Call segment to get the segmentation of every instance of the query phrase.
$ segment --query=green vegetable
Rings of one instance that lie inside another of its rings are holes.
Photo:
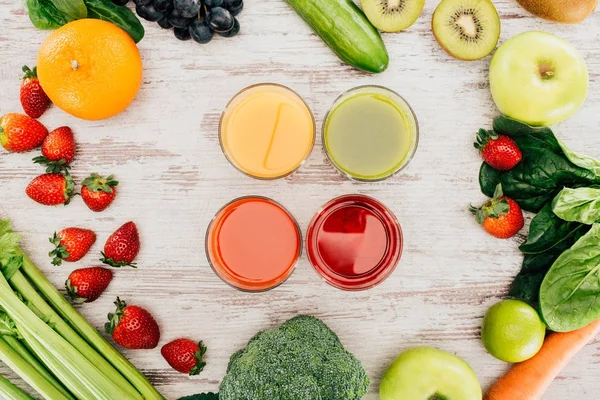
[[[103,20],[110,22],[120,27],[128,33],[136,43],[137,43],[143,39],[145,33],[144,28],[139,20],[133,12],[128,8],[124,6],[119,6],[113,3],[112,0],[84,0],[88,10],[88,16],[91,18]]]
[[[55,8],[70,18],[75,19],[83,19],[88,17],[87,9],[83,0],[51,0],[51,1]]]
[[[494,121],[494,132],[507,135],[514,139],[523,154],[523,159],[516,167],[508,171],[498,171],[483,163],[480,172],[479,180],[482,192],[491,197],[498,183],[502,184],[505,195],[518,202],[523,209],[528,211],[537,212],[542,209],[544,205],[553,199],[563,187],[588,186],[600,183],[600,176],[591,159],[580,156],[569,150],[565,151],[565,146],[560,143],[549,128],[535,128],[500,115]],[[572,160],[577,161],[576,165]]]
[[[219,387],[219,400],[270,400],[274,399],[297,400],[358,400],[367,393],[369,378],[359,361],[350,353],[345,350],[338,337],[319,319],[308,316],[300,316],[287,321],[278,328],[260,332],[249,341],[246,347],[232,355],[227,370],[227,374]]]
[[[33,398],[14,385],[4,377],[0,375],[0,397],[6,400],[34,400]]]
[[[572,221],[590,225],[596,222],[600,221],[600,188],[596,187],[582,187],[578,188],[563,188],[552,203],[552,210],[557,216],[566,221]]]
[[[539,299],[539,289],[546,274],[556,259],[590,229],[590,226],[562,220],[553,213],[551,204],[549,203],[532,219],[528,239],[520,248],[522,252],[526,253],[521,270],[511,285],[509,295],[536,305]]]
[[[363,13],[352,0],[285,0],[338,56],[346,63],[359,69],[374,73],[382,72],[388,67],[389,59],[387,51],[379,33],[371,24]]]
[[[27,5],[29,17],[34,26],[43,30],[49,30],[56,29],[65,24],[74,20],[74,19],[59,11],[50,0],[27,0],[26,5]]]
[[[575,243],[572,247],[561,254],[552,266],[543,281],[540,291],[540,306],[543,318],[551,330],[558,332],[567,332],[581,328],[600,318],[600,224],[594,224],[589,232]]]
[[[118,26],[127,32],[137,44],[143,38],[145,32],[141,23],[135,14],[127,6],[119,6],[108,0],[26,0],[30,20],[32,21],[33,25],[40,29],[56,29],[74,20],[84,18],[91,18],[103,20],[110,22]],[[83,6],[84,14],[81,14],[80,6]],[[69,8],[69,12],[64,10]]]
[[[71,393],[78,399],[164,400],[142,374],[102,337],[69,303],[51,284],[21,251],[18,246],[19,236],[11,231],[7,220],[0,220],[0,306],[4,312],[0,314],[0,357],[39,393],[46,399],[57,400],[75,400]]]

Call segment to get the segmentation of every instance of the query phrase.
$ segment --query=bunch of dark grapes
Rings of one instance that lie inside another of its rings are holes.
[[[149,21],[156,22],[164,29],[169,29],[173,28],[175,37],[180,40],[187,40],[191,39],[203,44],[211,41],[215,33],[224,37],[232,37],[238,34],[240,30],[240,24],[236,17],[242,10],[244,5],[243,0],[132,0],[136,5],[135,9],[138,16]],[[116,5],[126,5],[130,0],[112,0]]]

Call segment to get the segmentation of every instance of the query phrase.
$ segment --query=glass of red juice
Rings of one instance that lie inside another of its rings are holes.
[[[354,291],[370,289],[387,279],[397,266],[402,253],[403,239],[401,227],[395,215],[383,204],[369,196],[354,194],[335,198],[323,206],[313,218],[308,228],[306,246],[308,258],[316,271],[328,284],[340,289]]]
[[[269,290],[281,284],[290,276],[301,253],[302,239],[299,226],[290,213],[278,203],[266,197],[250,196],[235,199],[219,210],[208,227],[205,245],[208,260],[215,273],[225,282],[241,291],[258,292]]]

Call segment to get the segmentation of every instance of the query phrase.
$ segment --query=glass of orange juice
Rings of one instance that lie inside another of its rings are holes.
[[[297,170],[305,161],[312,150],[315,140],[315,123],[313,115],[306,103],[297,93],[282,85],[271,83],[264,83],[251,86],[240,91],[228,104],[221,117],[219,129],[220,142],[223,152],[230,163],[241,172],[258,179],[275,179],[287,176]]]

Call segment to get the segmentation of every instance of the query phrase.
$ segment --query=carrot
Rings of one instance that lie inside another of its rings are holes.
[[[532,358],[514,366],[490,388],[484,397],[484,400],[540,400],[547,389],[555,378],[574,356],[590,342],[591,342],[600,331],[600,319],[585,327],[572,332],[551,334],[546,339],[540,351]]]

